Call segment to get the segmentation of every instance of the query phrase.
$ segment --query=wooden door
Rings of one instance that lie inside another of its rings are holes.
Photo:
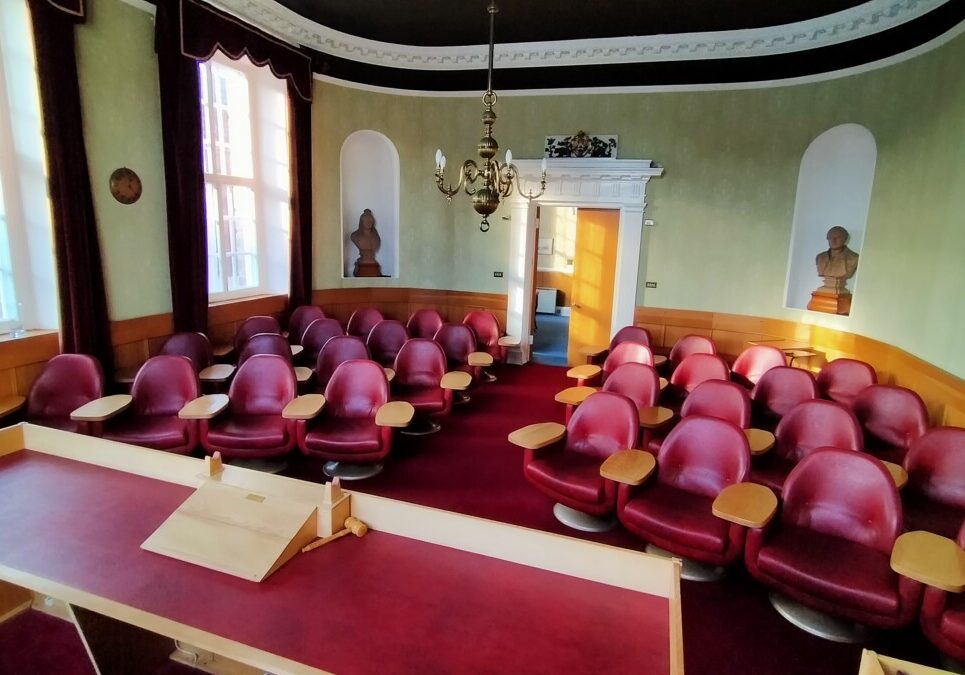
[[[577,213],[576,235],[568,350],[568,359],[570,366],[585,363],[585,357],[581,353],[581,348],[588,345],[608,345],[610,337],[614,281],[619,229],[619,210],[587,209],[580,208]]]

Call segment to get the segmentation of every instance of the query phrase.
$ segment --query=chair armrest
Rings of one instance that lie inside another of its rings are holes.
[[[561,424],[553,422],[547,422],[528,425],[516,430],[508,435],[509,442],[526,449],[534,450],[551,445],[562,439],[566,433],[566,427]]]
[[[440,387],[444,389],[455,390],[466,390],[471,384],[472,380],[472,376],[468,373],[464,371],[451,371],[444,374],[440,381]]]
[[[900,490],[908,483],[908,474],[902,466],[888,461],[882,461],[882,463],[889,472],[895,483],[896,487]]]
[[[600,475],[604,478],[625,484],[634,486],[642,484],[651,474],[656,466],[656,458],[648,452],[634,449],[628,449],[616,453],[607,458],[600,467]]]
[[[225,357],[231,353],[233,349],[233,345],[227,344],[229,345],[220,345],[214,346],[212,352],[213,356],[217,358],[221,357]]]
[[[600,373],[602,369],[600,366],[591,364],[585,364],[568,369],[566,375],[567,377],[580,380],[586,380]]]
[[[493,364],[493,357],[489,354],[485,352],[473,352],[468,355],[467,360],[468,365],[475,367],[485,367]]]
[[[774,492],[764,486],[753,483],[746,482],[729,485],[720,492],[714,501],[712,507],[712,513],[719,518],[750,528],[761,528],[771,520],[776,512],[778,503]]]
[[[588,345],[580,348],[580,353],[585,356],[590,357],[596,357],[600,355],[608,349],[608,346],[600,346]]]
[[[773,433],[762,429],[750,428],[743,430],[748,442],[751,455],[760,455],[769,451],[775,445],[775,437]]]
[[[375,421],[376,425],[386,427],[406,427],[411,421],[414,415],[414,408],[409,402],[403,401],[390,401],[379,408],[377,412]]]
[[[563,390],[557,393],[553,400],[568,405],[579,405],[588,397],[592,394],[598,392],[597,388],[585,386],[575,386]]]
[[[638,413],[640,426],[649,429],[658,428],[669,422],[673,418],[674,414],[672,410],[668,408],[657,406],[652,407],[646,407],[640,408]]]
[[[0,398],[0,417],[3,417],[17,411],[24,406],[26,400],[25,396],[13,395]]]
[[[121,394],[108,396],[91,401],[76,409],[70,415],[71,419],[77,421],[104,421],[116,416],[128,408],[133,400],[132,396],[127,394]]]
[[[518,346],[520,342],[518,338],[511,336],[508,335],[500,337],[497,344],[502,347],[513,347]]]
[[[236,369],[234,365],[226,364],[215,364],[201,370],[198,375],[201,382],[210,382],[217,383],[224,382],[230,378]]]
[[[383,369],[387,382],[391,382],[395,377],[396,373],[394,369],[388,367],[384,367]]]
[[[212,394],[199,397],[187,403],[178,413],[179,418],[184,419],[198,419],[203,420],[213,418],[222,412],[229,404],[229,399],[227,395],[223,394]]]
[[[956,594],[965,590],[965,552],[951,539],[927,531],[913,531],[904,533],[898,537],[893,548],[890,561],[891,568],[897,573],[930,586]]]
[[[310,368],[302,366],[297,366],[293,368],[296,377],[296,381],[301,384],[308,382],[314,373]]]
[[[296,397],[286,405],[282,412],[282,417],[286,419],[299,419],[303,420],[313,418],[319,414],[323,409],[326,403],[325,397],[321,394],[314,393]]]

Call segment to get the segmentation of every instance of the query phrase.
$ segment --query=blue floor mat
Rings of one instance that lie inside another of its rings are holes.
[[[563,366],[567,365],[567,357],[569,317],[552,314],[536,314],[536,329],[534,334],[533,353],[533,360],[538,363],[550,365]]]

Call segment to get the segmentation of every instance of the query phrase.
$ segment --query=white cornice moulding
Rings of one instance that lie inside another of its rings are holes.
[[[494,68],[543,67],[677,61],[761,56],[802,51],[839,44],[885,31],[917,18],[952,0],[870,0],[855,7],[810,20],[763,28],[713,32],[542,42],[496,44],[494,58]],[[272,0],[217,0],[217,6],[275,35],[327,54],[368,64],[395,68],[436,71],[485,69],[488,45],[428,47],[373,41],[330,29],[305,18]]]

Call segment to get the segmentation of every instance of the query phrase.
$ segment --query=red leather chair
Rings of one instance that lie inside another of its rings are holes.
[[[753,426],[757,428],[773,431],[781,419],[798,404],[804,401],[818,398],[818,390],[814,376],[806,370],[784,366],[778,366],[765,372],[751,392]]]
[[[323,310],[317,306],[311,305],[303,305],[294,309],[289,318],[288,323],[288,341],[292,344],[302,344],[301,340],[307,327],[313,322],[317,320],[326,318]]]
[[[167,338],[160,348],[158,355],[182,356],[188,358],[192,363],[195,371],[198,372],[212,365],[213,361],[212,347],[209,340],[205,334],[198,332],[183,332],[174,334]]]
[[[523,463],[524,477],[539,490],[558,502],[553,511],[558,520],[571,527],[588,531],[603,531],[613,527],[612,515],[616,507],[616,484],[600,476],[600,466],[606,458],[615,453],[633,447],[637,439],[639,423],[638,412],[632,401],[624,396],[610,392],[599,392],[589,396],[575,411],[566,426],[566,434],[560,442],[535,450],[525,449]]]
[[[265,333],[270,333],[281,334],[281,330],[277,320],[271,316],[255,316],[247,318],[241,323],[235,334],[233,345],[233,351],[236,357],[240,352],[244,345],[249,339],[255,335]]]
[[[716,355],[697,353],[687,357],[675,368],[669,382],[669,386],[665,389],[662,397],[663,403],[677,412],[688,394],[700,384],[708,380],[722,380],[729,381],[729,369],[725,361]]]
[[[610,350],[602,366],[602,382],[605,383],[611,373],[615,371],[618,367],[626,363],[638,363],[653,367],[653,362],[654,364],[652,350],[646,345],[635,342],[626,341],[618,344]]]
[[[902,498],[904,506],[904,526],[906,530],[926,530],[951,538],[956,536],[965,517],[965,429],[957,427],[937,427],[928,431],[914,442],[905,457],[903,465],[908,475],[908,483],[902,491]]]
[[[405,325],[395,320],[383,320],[375,325],[370,332],[366,340],[366,344],[372,359],[386,367],[392,366],[399,351],[409,338]]]
[[[471,328],[463,324],[446,323],[441,326],[433,338],[442,348],[446,356],[447,370],[454,371],[463,371],[471,374],[474,383],[479,380],[481,368],[468,364],[470,354],[476,352],[476,338]],[[455,398],[455,403],[467,403],[471,398],[463,392],[458,392]]]
[[[318,319],[308,326],[303,334],[301,343],[307,354],[308,359],[307,363],[315,363],[321,350],[327,341],[331,338],[337,336],[346,335],[340,323],[336,319],[328,318]]]
[[[487,310],[473,310],[466,314],[462,323],[468,326],[475,332],[477,340],[477,350],[491,355],[495,363],[505,363],[506,347],[500,345],[499,341],[503,333],[497,318],[493,313]]]
[[[417,310],[410,315],[406,325],[408,331],[411,337],[416,338],[426,338],[431,339],[443,324],[444,320],[440,313],[434,309],[425,308]]]
[[[965,661],[965,593],[950,593],[934,587],[925,587],[920,616],[920,623],[924,634],[936,647],[953,659],[959,662]],[[965,547],[965,522],[953,537],[960,549]]]
[[[613,337],[610,342],[609,349],[612,350],[618,345],[624,342],[633,342],[650,347],[652,343],[649,331],[645,328],[631,325],[621,328]]]
[[[748,388],[752,388],[769,369],[787,366],[787,362],[784,352],[775,347],[766,345],[751,345],[744,350],[735,360],[731,371],[732,379]]]
[[[100,364],[91,356],[80,354],[61,354],[50,359],[28,392],[25,420],[31,423],[78,433],[89,433],[89,423],[72,421],[69,415],[77,408],[95,399],[102,397],[104,392],[104,376]]]
[[[337,366],[348,360],[355,359],[369,360],[369,354],[368,350],[362,339],[352,336],[343,335],[330,338],[325,344],[319,353],[316,361],[315,374],[315,390],[323,393]]]
[[[106,439],[181,454],[190,454],[198,444],[199,433],[197,420],[179,419],[178,412],[189,402],[199,396],[199,384],[197,374],[191,361],[184,356],[160,355],[147,360],[138,371],[131,389],[133,401],[127,410],[103,423],[101,436]]]
[[[716,345],[711,338],[700,335],[690,334],[681,337],[677,340],[672,348],[668,358],[671,369],[675,369],[679,363],[688,356],[699,353],[717,355],[717,350]]]
[[[431,433],[440,430],[440,425],[434,419],[447,415],[451,411],[452,401],[452,391],[441,387],[441,382],[446,370],[446,357],[441,347],[434,340],[426,338],[411,338],[401,347],[393,365],[396,374],[390,386],[393,400],[408,401],[415,408],[415,421],[405,432],[417,435]]]
[[[780,515],[762,529],[753,529],[748,532],[745,553],[746,567],[754,578],[780,594],[820,612],[869,626],[892,629],[907,625],[916,617],[922,597],[922,585],[891,571],[890,562],[892,547],[901,531],[902,511],[898,493],[891,475],[879,461],[866,454],[836,449],[826,449],[815,452],[801,460],[786,479]]]
[[[841,403],[850,407],[858,393],[866,387],[877,383],[877,375],[873,367],[862,361],[844,358],[839,358],[824,365],[817,377],[817,384],[822,397]]]
[[[828,447],[857,452],[862,452],[863,442],[860,427],[853,413],[844,405],[831,401],[816,399],[800,403],[782,419],[775,430],[775,445],[768,453],[755,459],[750,480],[766,486],[780,494],[787,476],[796,464],[814,451]]]
[[[664,550],[707,565],[726,566],[738,560],[743,551],[747,528],[723,520],[713,515],[712,504],[721,491],[729,485],[746,481],[750,470],[750,453],[747,439],[740,428],[724,420],[693,414],[684,419],[670,432],[658,451],[656,474],[639,486],[620,484],[618,488],[617,515],[620,521],[631,533]]]
[[[697,386],[684,401],[680,413],[680,421],[693,416],[709,417],[724,420],[742,430],[750,427],[751,411],[751,403],[746,389],[736,383],[719,380],[708,380]],[[652,435],[646,448],[657,452],[674,427],[661,428],[662,433]]]
[[[373,327],[384,318],[380,311],[374,308],[359,308],[353,312],[348,321],[346,329],[346,334],[365,340]]]
[[[652,366],[635,362],[628,362],[620,365],[609,374],[601,390],[620,394],[625,396],[633,402],[638,411],[642,409],[656,406],[660,393],[659,376]],[[649,437],[649,430],[641,427],[638,447],[642,447]],[[568,415],[572,414],[572,410],[568,410]]]
[[[901,464],[911,444],[926,432],[928,425],[928,414],[923,401],[918,394],[907,388],[889,385],[876,384],[864,388],[853,401],[853,410],[864,432],[865,451],[887,461]]]
[[[281,357],[291,364],[292,362],[292,356],[291,349],[287,340],[279,334],[275,333],[264,333],[255,335],[248,339],[243,346],[238,356],[238,365],[239,367],[251,357],[257,354],[273,354]]]
[[[382,470],[382,462],[390,452],[393,436],[391,427],[377,426],[376,419],[377,410],[388,401],[388,385],[383,368],[373,361],[352,359],[343,362],[336,368],[324,391],[326,403],[321,413],[312,420],[297,420],[297,441],[299,449],[306,455],[329,460],[323,468],[326,474],[347,479],[359,479],[372,476]]]
[[[293,422],[282,418],[282,410],[296,395],[296,381],[292,366],[281,357],[273,354],[257,354],[249,358],[237,370],[228,393],[230,402],[228,408],[212,420],[200,420],[200,437],[202,446],[210,455],[217,451],[225,458],[245,458],[256,459],[282,457],[295,447],[295,431]]]

